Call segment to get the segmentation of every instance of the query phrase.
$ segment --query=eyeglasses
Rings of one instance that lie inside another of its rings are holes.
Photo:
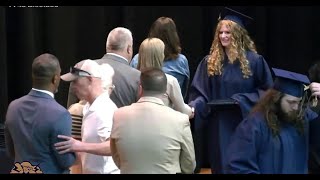
[[[75,67],[70,67],[70,73],[71,73],[78,76],[85,76],[86,77],[91,76],[91,73],[88,72],[77,68]]]
[[[80,77],[90,77],[97,78],[101,79],[101,77],[94,76],[90,73],[84,70],[79,69],[74,67],[70,67],[70,73]]]

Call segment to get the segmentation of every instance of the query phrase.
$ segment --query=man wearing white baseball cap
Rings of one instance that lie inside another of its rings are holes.
[[[75,66],[70,68],[70,72],[61,76],[62,80],[71,82],[71,89],[75,95],[79,98],[87,101],[83,109],[83,117],[81,131],[82,142],[67,136],[57,136],[68,141],[63,141],[61,146],[56,146],[60,153],[70,152],[68,151],[80,152],[80,158],[82,166],[82,173],[87,174],[100,174],[119,173],[119,170],[114,163],[110,153],[110,144],[109,139],[111,131],[114,111],[118,108],[110,98],[110,95],[114,87],[112,83],[114,72],[113,68],[107,64],[100,65],[92,60],[89,59],[78,62]]]

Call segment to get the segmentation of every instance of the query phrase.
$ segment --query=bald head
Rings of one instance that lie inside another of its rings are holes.
[[[128,61],[131,60],[133,51],[132,53],[133,40],[131,31],[129,29],[121,27],[118,27],[114,29],[108,34],[106,45],[106,49],[107,53],[115,53],[122,56],[128,60]]]
[[[32,66],[32,73],[33,85],[35,88],[46,89],[52,84],[54,80],[56,75],[60,75],[61,70],[60,66],[59,61],[54,55],[46,53],[39,56],[34,59]],[[61,79],[59,78],[58,82]]]
[[[165,74],[161,69],[155,68],[146,68],[148,69],[143,69],[141,72],[140,80],[144,95],[161,95],[165,93],[166,91],[167,83],[167,79]]]
[[[111,51],[118,51],[122,50],[126,48],[127,44],[132,43],[133,39],[132,38],[132,34],[130,30],[126,28],[120,27],[118,27],[114,29],[109,33],[107,40],[106,47],[108,52]]]

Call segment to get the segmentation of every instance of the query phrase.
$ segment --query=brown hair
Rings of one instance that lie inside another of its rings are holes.
[[[175,23],[171,18],[167,17],[160,17],[153,23],[150,29],[149,34],[149,38],[153,38],[153,37],[161,39],[164,43],[165,45],[164,56],[165,54],[164,60],[172,59],[176,59],[181,51],[180,41]]]

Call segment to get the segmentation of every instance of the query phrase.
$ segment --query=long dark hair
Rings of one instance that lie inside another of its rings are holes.
[[[180,41],[175,23],[172,18],[166,17],[160,17],[153,23],[150,29],[148,38],[152,38],[155,37],[160,39],[164,42],[165,46],[165,50],[164,52],[165,56],[164,61],[171,59],[176,59],[181,52],[181,48]]]

